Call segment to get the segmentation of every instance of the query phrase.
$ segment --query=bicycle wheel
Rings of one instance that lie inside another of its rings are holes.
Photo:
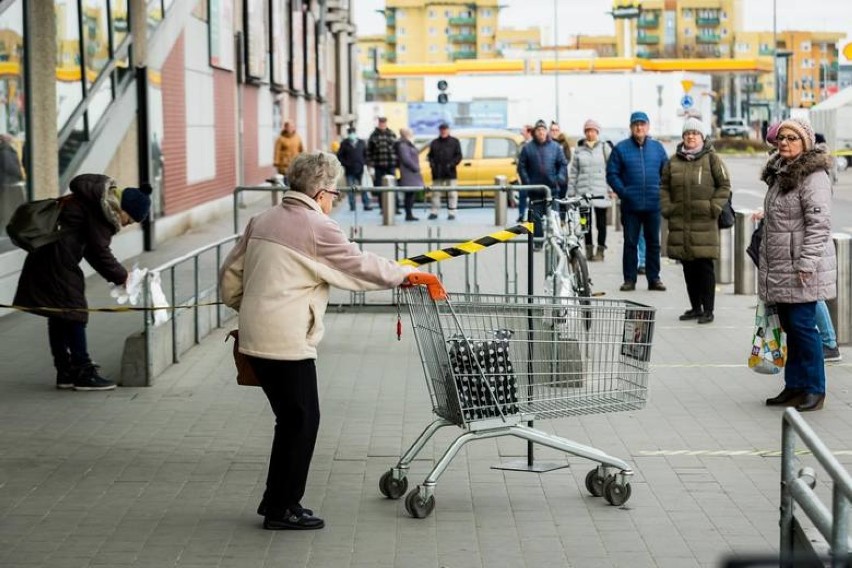
[[[573,294],[580,298],[589,298],[591,295],[591,282],[589,278],[587,259],[578,247],[571,252],[570,257],[571,286]],[[590,309],[582,310],[582,316],[586,331],[590,330],[592,323],[592,315]],[[590,301],[580,299],[580,305],[590,306]]]

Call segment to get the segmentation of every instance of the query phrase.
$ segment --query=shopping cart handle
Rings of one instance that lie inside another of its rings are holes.
[[[434,300],[447,300],[447,293],[437,276],[433,274],[425,272],[411,272],[406,277],[403,286],[425,285],[430,296]]]

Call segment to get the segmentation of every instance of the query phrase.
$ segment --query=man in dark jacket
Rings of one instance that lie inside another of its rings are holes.
[[[386,175],[395,176],[396,162],[394,147],[397,138],[395,133],[387,127],[387,117],[379,117],[377,127],[370,136],[367,143],[367,164],[374,169],[374,187],[382,187],[383,179]],[[398,198],[396,204],[396,213],[400,213],[401,209]],[[383,202],[379,199],[380,208]]]
[[[123,226],[142,221],[147,217],[151,204],[150,187],[118,189],[114,180],[104,175],[83,173],[70,181],[71,195],[63,198],[60,221],[64,234],[59,240],[41,247],[28,254],[21,273],[14,301],[15,305],[33,308],[56,308],[68,310],[59,312],[32,310],[38,315],[48,317],[48,333],[51,352],[57,372],[56,385],[58,389],[93,390],[115,389],[115,383],[100,376],[87,351],[86,326],[88,319],[84,274],[78,265],[84,258],[102,277],[116,285],[125,285],[128,278],[128,272],[114,256],[110,248],[111,239]]]
[[[550,188],[552,196],[557,196],[561,184],[566,184],[568,163],[562,147],[548,136],[548,129],[546,123],[542,120],[538,120],[534,126],[533,139],[524,145],[520,153],[517,167],[519,176],[523,185],[545,185]],[[542,222],[548,204],[543,201],[547,195],[541,190],[528,190],[528,197],[530,201],[529,208],[534,224],[534,236],[539,237],[543,236],[543,229]],[[536,244],[536,249],[540,249],[542,245]]]
[[[621,200],[622,223],[624,227],[623,274],[624,282],[620,291],[634,291],[638,273],[638,243],[641,229],[647,245],[646,268],[649,290],[662,291],[667,290],[660,278],[660,232],[661,222],[660,191],[661,173],[668,159],[664,146],[648,136],[649,122],[647,114],[641,111],[632,113],[630,120],[631,137],[618,143],[611,154],[607,167],[607,182]]]
[[[361,187],[364,170],[366,163],[366,145],[364,141],[358,138],[355,127],[348,127],[347,136],[341,143],[336,156],[344,168],[347,188]],[[362,191],[362,200],[364,211],[371,211],[369,191]],[[350,211],[356,211],[356,199],[355,192],[350,190],[348,196]]]
[[[430,142],[430,148],[427,156],[432,173],[433,186],[455,186],[457,182],[457,166],[463,159],[460,142],[457,138],[450,136],[449,124],[443,123],[439,125],[439,137]],[[455,220],[458,201],[458,191],[449,191],[447,196],[448,208],[448,220]],[[432,191],[431,202],[431,212],[428,218],[432,220],[437,219],[441,203],[441,193]]]

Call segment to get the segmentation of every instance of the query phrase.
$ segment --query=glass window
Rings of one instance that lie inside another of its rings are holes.
[[[74,110],[82,100],[83,96],[82,73],[80,51],[80,41],[78,23],[78,7],[76,0],[56,0],[55,5],[57,36],[57,82],[56,86],[57,106],[57,130],[61,130],[68,120]]]
[[[114,49],[118,47],[128,34],[130,32],[128,14],[128,0],[112,0],[111,5],[112,24],[113,44]]]
[[[112,100],[112,77],[109,77],[95,94],[91,96],[87,110],[89,118],[89,128],[94,129],[110,104]]]
[[[464,159],[468,159],[474,157],[476,138],[461,138],[460,142],[463,158]]]
[[[108,13],[107,0],[83,0],[83,27],[86,69],[86,81],[87,86],[92,84],[109,61],[110,55]]]
[[[0,75],[0,193],[0,250],[6,250],[12,247],[5,234],[5,228],[14,210],[21,204],[28,200],[26,185],[25,156],[26,147],[25,82],[25,70],[23,0],[17,0],[6,5],[0,16],[0,62],[8,70]]]
[[[483,158],[515,158],[519,150],[514,140],[507,138],[487,137],[483,139]]]
[[[147,10],[148,20],[148,36],[150,37],[151,33],[155,30],[163,18],[164,11],[163,10],[162,0],[148,0],[147,4],[148,8]]]
[[[428,18],[430,18],[431,19],[436,17],[436,13],[435,10],[430,9],[428,12]]]

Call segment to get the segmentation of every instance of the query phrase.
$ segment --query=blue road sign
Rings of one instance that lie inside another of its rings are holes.
[[[687,94],[686,94],[682,97],[681,101],[681,105],[683,109],[689,109],[693,107],[694,105],[694,101],[693,97]]]

